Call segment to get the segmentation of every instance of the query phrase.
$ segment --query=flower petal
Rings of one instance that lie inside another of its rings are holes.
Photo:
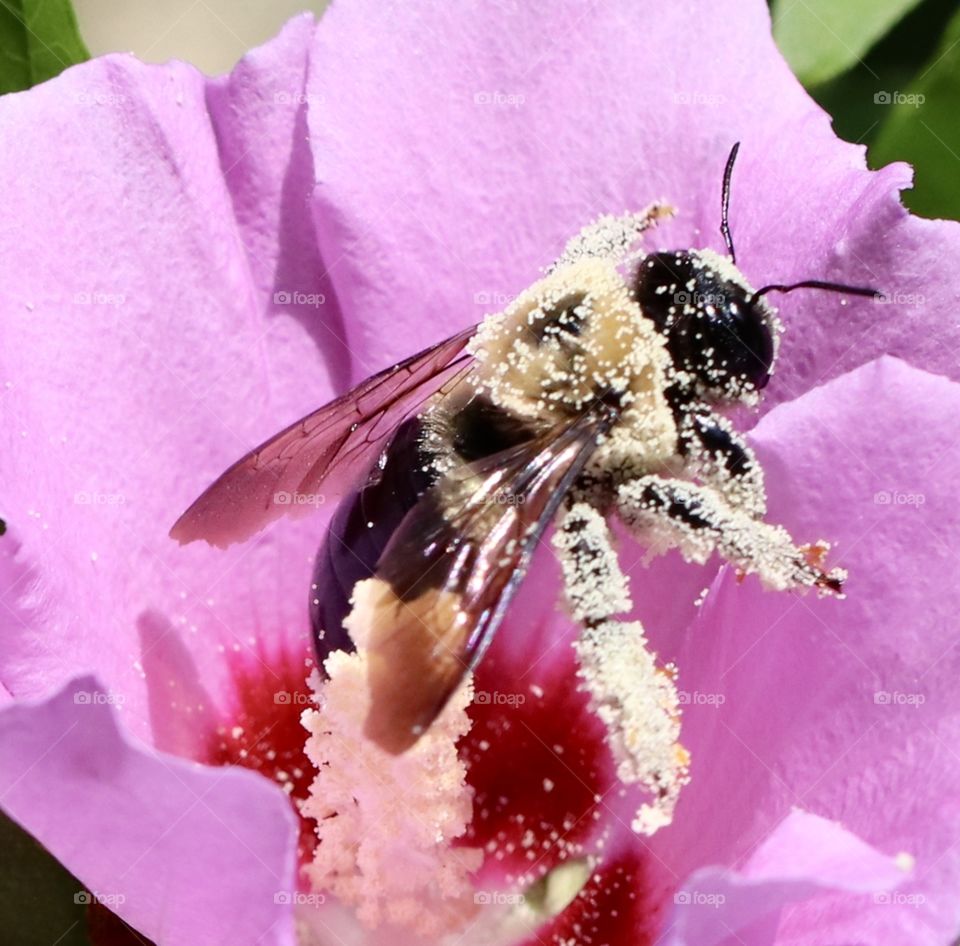
[[[879,894],[873,902],[889,900],[889,892],[902,882],[906,874],[894,859],[882,855],[837,824],[800,810],[792,811],[751,856],[740,871],[717,867],[702,868],[689,877],[674,897],[675,907],[658,942],[665,946],[720,946],[726,944],[745,946],[764,946],[775,940],[779,909],[792,901],[805,900],[821,890]]]
[[[218,944],[231,941],[293,946],[293,911],[296,821],[283,795],[267,782],[238,768],[212,769],[153,752],[124,736],[111,703],[117,698],[91,677],[79,677],[47,701],[9,706],[0,711],[0,800],[6,812],[30,831],[94,893],[143,934],[162,943]]]
[[[709,863],[736,864],[795,805],[833,819],[889,855],[903,850],[916,858],[916,873],[891,902],[859,904],[840,897],[832,907],[793,908],[783,942],[819,943],[810,930],[837,942],[940,944],[954,934],[958,924],[953,894],[960,874],[960,854],[952,847],[960,792],[960,760],[951,748],[960,739],[954,682],[960,669],[955,645],[956,555],[952,540],[960,528],[955,492],[960,462],[953,421],[960,411],[960,386],[887,357],[852,372],[765,416],[753,440],[769,476],[771,518],[788,526],[799,540],[836,539],[835,560],[851,572],[844,601],[765,593],[752,578],[741,583],[727,570],[708,595],[701,618],[680,640],[657,639],[662,656],[680,667],[679,690],[686,695],[682,737],[692,754],[692,781],[681,797],[674,823],[651,840],[656,862],[682,877]]]
[[[170,750],[197,757],[196,721],[235,702],[228,652],[270,678],[276,664],[306,652],[310,564],[323,520],[283,527],[227,554],[201,547],[179,548],[165,535],[178,514],[224,467],[259,440],[327,399],[347,369],[332,374],[328,365],[342,362],[337,303],[324,279],[307,198],[313,185],[312,158],[305,146],[305,79],[314,24],[309,16],[294,19],[274,42],[247,55],[230,77],[210,81],[183,63],[149,67],[125,56],[110,56],[78,67],[27,93],[2,98],[0,120],[7,132],[1,171],[18,184],[8,195],[8,225],[0,235],[3,455],[0,506],[10,529],[0,542],[0,589],[6,604],[0,678],[15,697],[39,696],[81,670],[93,670],[111,691],[125,694],[125,720],[132,730]]]
[[[910,218],[897,199],[911,179],[905,164],[868,172],[863,148],[836,139],[827,116],[805,93],[772,42],[766,3],[731,0],[684,5],[642,4],[619,0],[592,7],[576,0],[548,4],[474,4],[443,8],[422,0],[390,5],[362,0],[329,9],[314,45],[323,68],[312,72],[308,88],[318,101],[308,114],[318,180],[318,232],[324,253],[342,253],[332,274],[340,300],[350,309],[350,344],[375,342],[384,364],[499,309],[560,252],[567,238],[600,214],[635,210],[662,196],[680,208],[676,223],[653,237],[659,246],[722,245],[719,230],[720,181],[724,162],[734,140],[743,142],[733,184],[732,226],[741,266],[756,285],[810,277],[873,285],[895,295],[886,307],[861,298],[842,310],[837,295],[807,292],[784,298],[783,311],[789,329],[771,399],[786,399],[887,351],[956,377],[960,325],[952,276],[960,262],[960,224]]]

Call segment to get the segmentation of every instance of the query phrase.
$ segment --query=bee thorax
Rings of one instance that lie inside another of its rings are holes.
[[[485,319],[470,347],[479,362],[472,383],[494,403],[534,422],[552,422],[580,412],[600,399],[624,410],[645,399],[657,398],[670,363],[662,338],[641,313],[624,278],[611,260],[585,257],[558,268],[520,295],[504,312]]]

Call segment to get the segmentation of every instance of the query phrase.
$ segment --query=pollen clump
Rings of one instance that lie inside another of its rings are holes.
[[[463,763],[457,757],[456,742],[470,727],[465,709],[471,698],[471,684],[462,686],[429,730],[411,749],[400,755],[388,754],[362,735],[368,708],[365,655],[334,652],[325,660],[326,681],[317,674],[310,680],[320,708],[304,711],[302,721],[309,734],[305,751],[318,770],[302,813],[316,820],[319,841],[313,861],[306,869],[312,889],[332,894],[355,911],[361,922],[372,929],[385,924],[407,929],[428,938],[462,927],[476,910],[470,876],[482,863],[482,851],[451,844],[464,833],[471,816],[472,798]]]
[[[627,262],[641,254],[642,250],[637,249],[638,237],[646,230],[656,225],[661,220],[670,218],[676,214],[676,209],[665,200],[655,202],[638,212],[628,212],[620,216],[605,214],[583,228],[568,241],[562,254],[550,270],[587,258],[601,258],[620,262]]]

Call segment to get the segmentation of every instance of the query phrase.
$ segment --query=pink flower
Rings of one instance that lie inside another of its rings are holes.
[[[879,285],[890,293],[888,305],[800,293],[784,298],[781,361],[751,438],[767,470],[772,516],[801,538],[830,537],[851,577],[845,602],[769,594],[725,571],[664,558],[631,572],[641,618],[661,658],[677,662],[692,773],[671,825],[644,839],[628,830],[635,799],[621,792],[601,727],[576,684],[569,623],[556,612],[552,562],[541,562],[474,682],[476,690],[516,697],[474,705],[457,758],[475,795],[460,835],[454,810],[436,862],[461,863],[470,886],[462,918],[479,942],[501,921],[514,940],[684,944],[949,943],[959,925],[957,656],[955,652],[956,417],[960,232],[956,224],[910,218],[896,198],[910,177],[902,165],[866,172],[861,149],[838,141],[774,49],[763,4],[559,4],[548,8],[351,2],[335,5],[320,24],[301,17],[224,79],[206,79],[182,63],[153,68],[119,55],[81,65],[28,93],[0,98],[7,200],[0,285],[2,350],[1,613],[0,805],[133,926],[160,943],[294,943],[294,915],[318,941],[424,941],[394,928],[362,934],[354,914],[402,882],[412,842],[383,861],[382,885],[339,890],[340,904],[298,881],[298,858],[309,860],[314,835],[283,795],[303,800],[310,782],[299,719],[308,703],[306,597],[324,516],[274,524],[253,542],[225,551],[172,543],[166,533],[180,510],[235,457],[354,381],[476,320],[528,285],[574,231],[596,216],[668,197],[681,213],[655,236],[659,246],[719,246],[719,170],[733,140],[743,141],[733,189],[732,224],[741,267],[756,284],[813,277]],[[521,873],[546,877],[522,933],[512,922]],[[413,812],[429,794],[443,787],[413,783],[406,798]],[[642,553],[625,545],[625,566]]]

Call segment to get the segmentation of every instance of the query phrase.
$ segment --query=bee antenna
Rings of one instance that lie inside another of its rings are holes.
[[[860,287],[817,280],[806,280],[791,284],[770,284],[755,292],[753,296],[761,296],[772,291],[787,293],[796,289],[809,288],[874,298],[882,296],[881,291],[871,287]]]
[[[726,163],[722,183],[721,233],[732,261],[736,262],[735,252],[729,225],[729,209],[731,181],[733,168],[740,146],[740,142],[736,142],[733,146]]]

